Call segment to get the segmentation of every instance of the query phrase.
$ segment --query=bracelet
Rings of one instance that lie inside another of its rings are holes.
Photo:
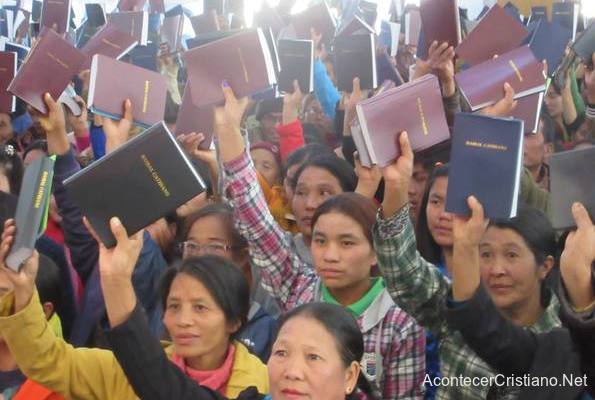
[[[594,301],[585,307],[581,308],[574,308],[576,307],[572,306],[573,311],[577,313],[583,313],[592,309],[595,308],[595,299]]]

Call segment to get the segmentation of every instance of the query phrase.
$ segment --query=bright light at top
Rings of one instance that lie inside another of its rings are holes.
[[[595,1],[591,0],[582,0],[582,8],[583,16],[587,17],[588,18],[595,18]]]

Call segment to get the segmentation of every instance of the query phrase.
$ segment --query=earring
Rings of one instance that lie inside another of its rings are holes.
[[[351,387],[348,387],[347,390],[347,394],[351,394],[352,390]]]

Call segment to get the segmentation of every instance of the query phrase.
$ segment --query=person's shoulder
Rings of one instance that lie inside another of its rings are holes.
[[[233,344],[235,347],[234,361],[230,379],[228,382],[228,393],[238,390],[243,390],[251,386],[255,386],[259,393],[269,393],[268,371],[266,365],[256,356],[250,353],[247,347],[236,340]]]

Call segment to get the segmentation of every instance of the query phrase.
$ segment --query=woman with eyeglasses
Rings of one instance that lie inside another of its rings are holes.
[[[275,317],[280,313],[277,304],[271,304],[272,297],[263,295],[262,290],[255,280],[249,260],[248,243],[234,226],[233,209],[225,204],[211,204],[188,216],[182,229],[183,242],[179,246],[184,260],[193,257],[208,255],[216,255],[227,259],[235,264],[242,271],[250,286],[250,308],[248,314],[248,320],[236,338],[241,342],[264,362],[268,360],[277,330],[278,324]]]

